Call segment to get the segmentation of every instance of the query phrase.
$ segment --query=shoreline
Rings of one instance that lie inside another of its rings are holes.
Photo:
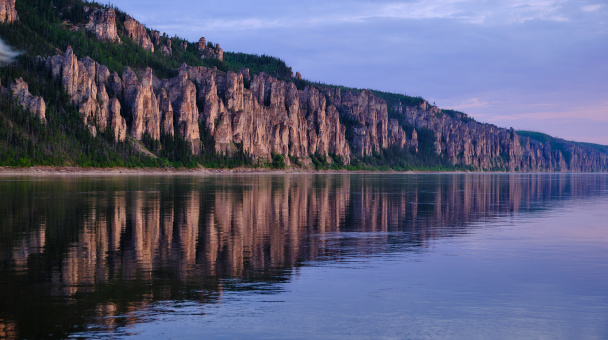
[[[142,176],[185,175],[219,175],[270,174],[274,175],[291,174],[458,174],[473,173],[475,172],[455,171],[389,171],[359,170],[355,171],[343,170],[286,169],[248,168],[242,167],[230,169],[195,168],[196,169],[152,168],[89,168],[65,166],[36,166],[32,167],[0,167],[0,177],[19,176],[49,176],[53,175],[64,176]]]
[[[28,168],[0,166],[0,177],[29,176],[165,176],[182,175],[197,176],[220,175],[258,175],[262,174],[271,175],[300,174],[412,174],[410,175],[419,174],[607,174],[606,172],[596,173],[592,172],[584,173],[517,172],[465,171],[426,171],[422,170],[404,171],[360,170],[325,170],[303,169],[282,169],[284,170],[261,168],[251,168],[241,167],[230,169],[197,168],[193,169],[157,168],[90,168],[66,166],[36,166]]]

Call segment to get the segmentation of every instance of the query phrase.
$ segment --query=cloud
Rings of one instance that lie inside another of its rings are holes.
[[[305,6],[298,2],[287,3],[272,1],[263,1],[254,6],[247,2],[228,0],[211,7],[202,3],[192,3],[176,0],[171,8],[167,9],[172,15],[166,15],[166,10],[154,13],[150,8],[154,4],[153,0],[144,6],[139,6],[141,0],[133,0],[120,5],[132,7],[140,20],[148,19],[160,25],[165,24],[171,17],[178,18],[184,29],[188,26],[195,26],[202,30],[265,30],[275,28],[289,28],[327,26],[334,26],[346,23],[360,24],[379,19],[410,20],[427,20],[442,19],[471,24],[480,24],[489,25],[522,23],[534,20],[542,20],[558,22],[566,22],[570,20],[566,6],[573,0],[494,0],[490,2],[483,0],[421,0],[399,1],[390,0],[368,1],[336,0],[332,1],[312,0]],[[178,14],[178,7],[190,8],[186,16]],[[597,5],[587,5],[583,9],[596,10]]]
[[[459,104],[450,107],[453,109],[458,110],[460,110],[473,108],[477,108],[488,107],[491,103],[487,101],[482,101],[478,98],[471,98],[469,99],[464,101]]]
[[[581,10],[584,12],[594,12],[599,10],[604,6],[600,4],[594,4],[592,5],[587,5],[582,7]]]
[[[529,120],[542,120],[565,119],[570,119],[582,121],[599,122],[608,122],[608,102],[598,105],[588,106],[560,111],[556,110],[552,111],[531,111],[508,115],[487,115],[488,120],[493,121],[515,121],[524,119]]]

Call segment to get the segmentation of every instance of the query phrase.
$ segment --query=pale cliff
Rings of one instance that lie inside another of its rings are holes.
[[[154,52],[154,45],[152,42],[152,40],[148,34],[147,29],[139,22],[134,19],[130,16],[127,16],[124,25],[128,37],[132,39],[136,43],[141,46],[145,49],[151,52]]]
[[[127,126],[125,119],[120,114],[121,104],[117,97],[121,93],[122,85],[116,73],[110,74],[108,68],[97,63],[89,57],[78,60],[71,47],[68,47],[65,54],[47,58],[46,65],[51,71],[53,77],[60,80],[72,103],[77,106],[83,120],[93,135],[110,128],[116,141],[125,141]]]
[[[98,39],[106,41],[116,42],[120,42],[116,25],[116,11],[112,8],[103,9],[95,8],[90,9],[85,6],[85,12],[89,14],[89,20],[85,27],[88,30],[94,33]]]
[[[348,165],[353,156],[361,159],[391,148],[404,149],[416,155],[420,145],[417,130],[423,129],[433,131],[435,153],[453,164],[480,170],[537,171],[602,171],[608,168],[608,154],[572,143],[558,149],[526,137],[521,137],[514,131],[476,122],[462,113],[439,109],[424,102],[416,106],[397,105],[392,108],[400,119],[389,119],[387,102],[368,91],[343,90],[339,88],[307,86],[299,90],[294,83],[280,80],[262,73],[251,75],[247,69],[237,73],[183,64],[174,78],[158,79],[149,67],[138,75],[128,67],[121,77],[87,57],[78,61],[70,47],[65,54],[48,58],[47,63],[54,77],[60,79],[71,100],[78,108],[93,134],[111,128],[116,140],[124,140],[127,133],[135,140],[142,140],[146,136],[153,140],[160,140],[162,135],[177,136],[189,142],[193,153],[197,154],[204,150],[224,155],[241,152],[255,160],[271,161],[273,154],[283,155],[288,165],[295,160],[300,164],[310,164],[310,155],[321,155],[331,163],[334,159]],[[400,121],[412,126],[408,133]],[[211,144],[205,145],[201,140],[204,135]]]
[[[214,45],[211,42],[207,43],[205,37],[201,37],[196,46],[197,46],[199,52],[202,58],[213,58],[218,60],[223,61],[224,56],[223,50],[218,43]]]
[[[280,81],[264,74],[254,75],[249,88],[245,88],[244,77],[249,78],[249,73],[223,72],[206,68],[183,65],[176,77],[168,79],[157,79],[149,67],[139,78],[129,67],[123,73],[122,79],[88,57],[78,60],[69,47],[65,54],[47,58],[47,65],[51,70],[54,77],[60,79],[72,102],[77,105],[84,121],[94,134],[111,126],[117,140],[123,140],[126,127],[124,118],[120,116],[120,108],[127,112],[130,123],[128,130],[131,137],[140,141],[145,135],[154,140],[160,140],[161,134],[177,135],[190,142],[194,153],[201,152],[199,121],[214,141],[216,153],[231,154],[240,146],[245,153],[255,159],[270,159],[273,153],[284,155],[285,159],[296,157],[306,163],[310,154],[317,154],[327,157],[334,154],[347,164],[350,159],[350,151],[345,136],[345,128],[340,122],[338,110],[332,105],[327,105],[325,96],[312,86],[300,91],[291,83]]]
[[[202,104],[200,121],[204,123],[209,133],[214,137],[216,151],[223,154],[232,152],[236,145],[242,145],[243,150],[249,153],[255,158],[270,158],[272,153],[299,158],[306,163],[310,154],[319,154],[324,156],[335,155],[348,164],[351,157],[344,132],[345,128],[340,122],[338,112],[334,106],[328,106],[323,95],[316,88],[308,87],[300,92],[293,83],[287,83],[264,74],[254,75],[250,82],[249,88],[245,88],[244,78],[249,78],[249,73],[245,70],[240,73],[215,71],[201,67],[185,67],[188,71],[188,75],[199,87],[199,100]]]
[[[521,137],[512,129],[499,128],[493,125],[476,122],[463,113],[439,109],[424,102],[417,106],[398,106],[394,109],[404,117],[407,122],[417,128],[425,128],[433,131],[435,138],[435,150],[437,154],[447,157],[452,164],[469,166],[474,169],[485,170],[502,169],[510,171],[548,171],[553,172],[604,171],[608,170],[608,155],[592,148],[585,148],[571,142],[563,141],[561,150],[551,148],[550,142],[542,143],[527,137]]]
[[[32,95],[29,91],[28,85],[22,78],[18,78],[10,87],[10,92],[16,103],[26,110],[38,117],[42,123],[46,123],[46,104],[43,98],[39,96]]]
[[[352,127],[354,152],[357,156],[362,157],[371,155],[375,153],[380,153],[385,149],[392,147],[417,149],[418,143],[415,130],[412,134],[412,137],[408,140],[405,132],[396,120],[392,119],[389,120],[387,104],[384,100],[376,97],[369,91],[363,90],[358,93],[351,91],[343,91],[339,88],[324,88],[323,90],[333,105],[335,105],[346,119],[355,123]]]
[[[9,23],[17,21],[19,19],[15,6],[15,0],[0,0],[0,23]]]

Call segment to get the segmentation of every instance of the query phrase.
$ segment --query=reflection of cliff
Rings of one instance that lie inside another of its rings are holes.
[[[109,281],[118,275],[127,279],[152,279],[154,270],[165,269],[177,272],[182,280],[202,275],[241,276],[249,269],[293,266],[300,261],[307,261],[341,249],[326,245],[324,235],[340,232],[407,232],[419,241],[453,234],[455,229],[465,228],[469,223],[507,213],[513,213],[556,195],[566,193],[572,197],[589,195],[589,189],[606,185],[606,176],[490,175],[464,175],[407,177],[403,176],[320,176],[298,175],[276,177],[260,176],[239,179],[219,177],[199,185],[194,181],[190,187],[176,191],[148,190],[112,191],[90,197],[83,201],[57,204],[61,216],[78,214],[76,233],[60,240],[55,229],[59,220],[53,221],[49,213],[55,209],[43,209],[43,216],[34,216],[35,225],[1,253],[19,270],[27,270],[30,256],[45,256],[49,249],[64,248],[65,253],[53,269],[53,277],[65,287],[68,295],[76,293],[80,289],[89,290],[96,284]],[[17,206],[1,223],[7,224],[22,215]],[[36,202],[30,202],[23,207],[30,209]]]
[[[608,186],[606,175],[452,175],[369,175],[365,176],[351,175],[324,176],[310,175],[186,178],[171,178],[139,180],[116,178],[105,181],[69,181],[0,183],[0,189],[8,195],[0,198],[0,231],[0,291],[25,290],[32,294],[75,298],[92,317],[101,317],[99,327],[109,329],[137,321],[135,317],[103,319],[104,316],[128,316],[155,301],[179,297],[207,302],[216,301],[225,288],[223,278],[266,281],[289,279],[289,270],[311,260],[335,259],[424,246],[431,239],[454,236],[469,231],[474,222],[491,220],[497,216],[531,210],[557,197],[586,197]],[[19,324],[17,315],[5,315],[13,302],[9,296],[0,295],[0,330],[9,331]]]

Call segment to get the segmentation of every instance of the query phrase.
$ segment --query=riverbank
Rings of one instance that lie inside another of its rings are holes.
[[[224,175],[247,174],[380,174],[420,174],[443,173],[455,174],[462,173],[472,173],[468,171],[424,171],[420,170],[412,171],[394,171],[372,170],[321,170],[296,168],[290,169],[281,169],[257,168],[241,167],[229,169],[220,169],[199,167],[199,168],[129,168],[93,168],[62,166],[9,167],[0,167],[0,176],[47,176],[51,175],[68,176],[137,176],[188,175]]]
[[[94,168],[72,167],[44,166],[38,166],[34,167],[0,167],[0,176],[44,176],[48,175],[83,176],[120,175],[132,175],[136,176],[143,175],[208,175],[231,174],[312,174],[316,173],[323,174],[346,173],[427,173],[422,171],[401,172],[371,171],[367,170],[363,171],[333,170],[287,169],[282,170],[263,168],[250,168],[242,167],[230,169],[195,168],[191,169],[187,168],[182,168],[178,169],[172,168]]]

